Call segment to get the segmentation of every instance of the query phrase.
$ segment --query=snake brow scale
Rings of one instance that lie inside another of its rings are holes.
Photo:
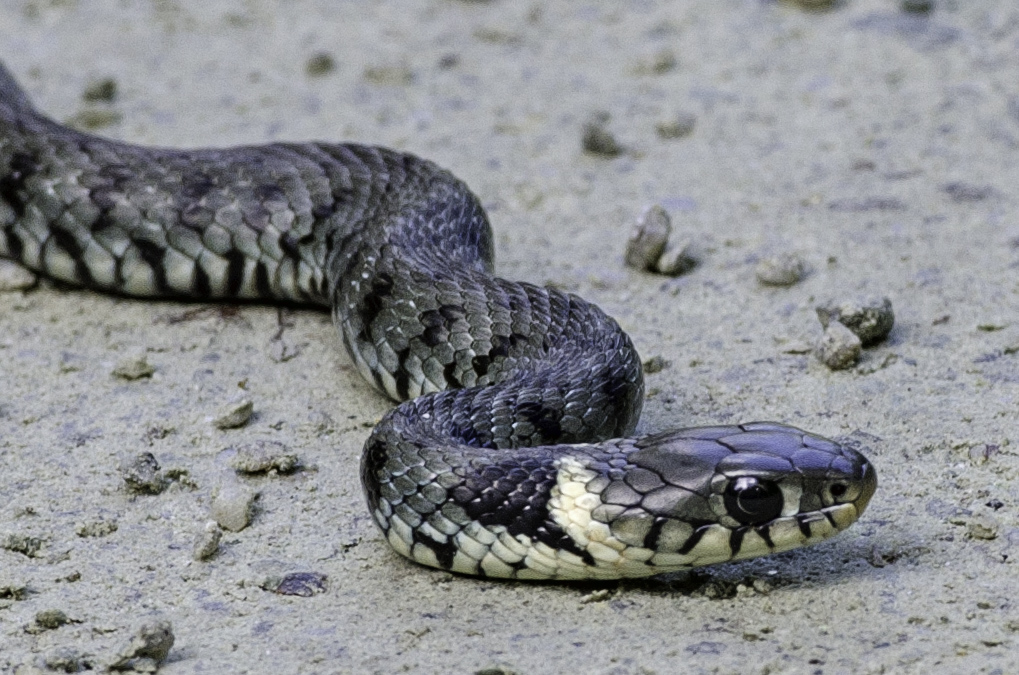
[[[365,443],[360,474],[371,515],[393,549],[417,562],[465,574],[524,579],[567,579],[636,577],[772,553],[824,540],[857,520],[877,488],[875,468],[857,451],[785,424],[763,423],[682,429],[631,439],[645,397],[640,359],[629,337],[599,308],[574,294],[494,277],[492,235],[484,209],[463,182],[427,160],[385,148],[354,144],[292,143],[217,149],[177,150],[116,142],[66,128],[36,111],[9,73],[0,65],[0,255],[60,281],[100,291],[144,298],[291,301],[329,306],[347,351],[363,377],[399,404],[382,419]]]

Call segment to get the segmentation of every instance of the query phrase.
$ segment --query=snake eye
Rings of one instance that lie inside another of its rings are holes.
[[[724,504],[729,515],[743,525],[756,525],[772,520],[780,516],[784,505],[784,498],[782,492],[775,483],[748,476],[744,476],[733,480],[726,489],[724,495]]]

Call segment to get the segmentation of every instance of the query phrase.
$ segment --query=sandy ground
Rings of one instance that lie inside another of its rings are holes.
[[[54,116],[133,142],[187,147],[289,140],[355,140],[397,147],[434,159],[467,180],[491,211],[503,276],[560,285],[599,303],[630,332],[644,357],[661,356],[672,365],[650,376],[642,430],[771,418],[864,444],[882,482],[868,513],[850,531],[820,546],[680,578],[593,585],[529,585],[462,578],[415,566],[389,551],[367,516],[356,472],[361,443],[388,403],[357,378],[324,312],[251,306],[227,308],[123,300],[51,285],[0,296],[0,672],[106,668],[143,622],[169,619],[176,639],[162,673],[1019,673],[1017,581],[1019,550],[1019,317],[1019,202],[1019,11],[1012,0],[942,1],[927,19],[904,15],[893,0],[853,0],[822,14],[764,1],[613,2],[315,1],[271,2],[0,0],[0,55],[40,106]],[[814,306],[862,292],[889,296],[897,313],[893,334],[848,371],[831,372],[807,352],[820,334]],[[702,248],[702,265],[676,280],[626,269],[621,254],[632,219],[654,201],[670,209],[679,233]],[[260,494],[251,526],[225,536],[212,560],[192,561],[192,545],[208,519],[213,490],[236,483]],[[282,442],[303,464],[297,473],[236,478],[228,463],[237,447],[257,441]],[[174,481],[159,495],[134,495],[126,488],[120,462],[150,451]],[[754,277],[759,259],[792,251],[810,264],[807,279],[789,288],[763,288]],[[613,159],[581,150],[582,124],[599,110],[625,151]],[[289,571],[325,575],[324,592],[306,597],[269,592],[267,580]],[[209,420],[242,395],[254,401],[254,416],[244,428],[219,432]],[[131,382],[112,374],[126,354],[142,354],[156,372]],[[661,139],[655,127],[686,115],[696,120],[688,136]],[[117,84],[113,102],[88,102],[84,92],[107,77]],[[54,609],[71,621],[40,627],[36,616]]]

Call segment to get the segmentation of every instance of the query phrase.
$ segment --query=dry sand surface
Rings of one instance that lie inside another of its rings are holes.
[[[651,375],[641,430],[771,418],[861,444],[879,469],[880,490],[858,525],[821,546],[683,576],[595,585],[504,583],[458,577],[413,565],[390,551],[367,515],[356,469],[363,440],[390,404],[361,381],[340,348],[327,313],[312,309],[213,306],[125,300],[52,285],[0,294],[0,672],[102,670],[114,663],[143,624],[167,620],[176,638],[161,673],[1019,673],[1019,436],[1019,200],[1019,10],[1013,0],[939,0],[931,15],[906,14],[894,0],[850,0],[825,13],[763,0],[540,2],[428,0],[270,2],[0,0],[0,56],[40,107],[58,119],[127,141],[168,146],[221,145],[286,140],[356,140],[408,150],[439,162],[471,184],[493,217],[501,275],[559,286],[599,303],[632,335],[644,358],[660,356],[669,366]],[[822,333],[814,307],[862,293],[889,297],[897,314],[893,333],[847,370],[831,371],[810,352]],[[701,265],[676,279],[629,270],[621,258],[629,227],[644,207],[657,202],[671,212],[677,235],[700,248]],[[225,534],[210,560],[192,559],[218,490],[234,498],[257,492],[251,525]],[[754,274],[760,261],[789,252],[807,264],[807,277],[789,287],[764,287]],[[299,469],[238,476],[231,461],[258,442],[271,453],[296,455]],[[158,462],[165,490],[145,495],[127,485],[122,465],[147,452]],[[621,152],[613,157],[583,151],[583,124],[601,111]],[[220,431],[212,420],[241,397],[254,403],[248,424]],[[133,380],[115,374],[145,363],[154,371]]]

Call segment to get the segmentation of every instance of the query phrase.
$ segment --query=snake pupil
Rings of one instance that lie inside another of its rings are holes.
[[[737,478],[729,484],[724,495],[724,501],[728,514],[743,525],[755,525],[770,521],[780,516],[784,505],[784,497],[776,483],[746,476]]]
[[[837,483],[830,486],[830,494],[836,499],[840,498],[846,494],[848,488],[845,484]]]

